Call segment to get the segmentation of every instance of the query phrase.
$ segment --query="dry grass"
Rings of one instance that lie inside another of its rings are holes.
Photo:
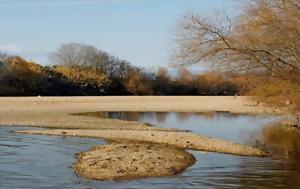
[[[300,117],[300,84],[295,82],[286,81],[273,78],[268,78],[267,80],[263,81],[260,79],[255,79],[251,85],[254,86],[250,91],[250,95],[253,95],[259,101],[261,101],[265,103],[271,107],[278,107],[289,113],[293,114],[299,117]]]

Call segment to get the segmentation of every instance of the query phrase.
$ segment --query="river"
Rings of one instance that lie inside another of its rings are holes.
[[[85,180],[74,174],[72,166],[76,160],[76,153],[83,151],[87,151],[91,146],[105,144],[105,141],[98,139],[92,139],[73,137],[61,137],[17,134],[11,131],[27,128],[19,127],[0,127],[0,188],[6,189],[11,188],[76,188],[80,189],[103,188],[107,189],[114,188],[124,188],[128,189],[143,188],[155,189],[210,188],[299,188],[300,184],[300,170],[299,166],[292,166],[283,159],[275,158],[263,158],[243,157],[213,153],[208,153],[189,151],[197,158],[197,162],[183,173],[175,176],[163,178],[152,178],[137,180],[116,182],[112,181],[108,181],[104,182]],[[265,124],[272,122],[276,118],[265,116],[233,115],[228,113],[200,114],[192,113],[169,113],[117,112],[97,112],[89,115],[118,119],[145,122],[163,127],[187,130],[207,136],[216,137],[245,144],[249,144],[255,141],[256,134],[262,129]]]

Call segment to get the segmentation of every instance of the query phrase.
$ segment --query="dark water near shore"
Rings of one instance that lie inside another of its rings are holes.
[[[73,173],[72,165],[75,161],[75,153],[88,150],[91,146],[106,143],[101,140],[80,138],[47,136],[26,135],[16,134],[9,131],[23,128],[4,127],[0,127],[0,188],[80,188],[126,188],[130,189],[139,188],[146,188],[153,189],[160,188],[164,189],[201,188],[300,188],[300,167],[297,162],[296,164],[277,158],[261,158],[241,157],[212,153],[202,153],[191,151],[198,161],[183,173],[172,177],[162,178],[152,178],[132,181],[112,182],[104,182],[90,181],[79,178]],[[176,128],[188,130],[208,136],[217,137],[247,144],[254,141],[257,132],[261,130],[263,125],[274,120],[274,118],[259,116],[246,116],[242,115],[236,116],[227,113],[207,114],[165,113],[125,113],[127,112],[103,113],[99,112],[92,115],[97,116],[145,122],[163,127]]]

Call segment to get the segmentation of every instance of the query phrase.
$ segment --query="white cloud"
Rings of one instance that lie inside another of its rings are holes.
[[[11,54],[20,53],[24,52],[22,51],[24,50],[20,47],[16,45],[0,45],[0,51],[3,52]]]

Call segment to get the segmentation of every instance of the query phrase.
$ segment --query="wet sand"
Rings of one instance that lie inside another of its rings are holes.
[[[235,143],[228,141],[215,138],[207,137],[191,133],[185,132],[159,131],[151,131],[129,130],[91,130],[51,129],[50,130],[46,129],[47,130],[29,130],[19,131],[16,133],[29,134],[49,135],[62,136],[67,136],[88,137],[99,138],[111,140],[127,140],[139,142],[147,142],[167,145],[183,149],[214,152],[243,156],[255,156],[260,157],[267,156],[268,154],[258,149],[248,146]]]

